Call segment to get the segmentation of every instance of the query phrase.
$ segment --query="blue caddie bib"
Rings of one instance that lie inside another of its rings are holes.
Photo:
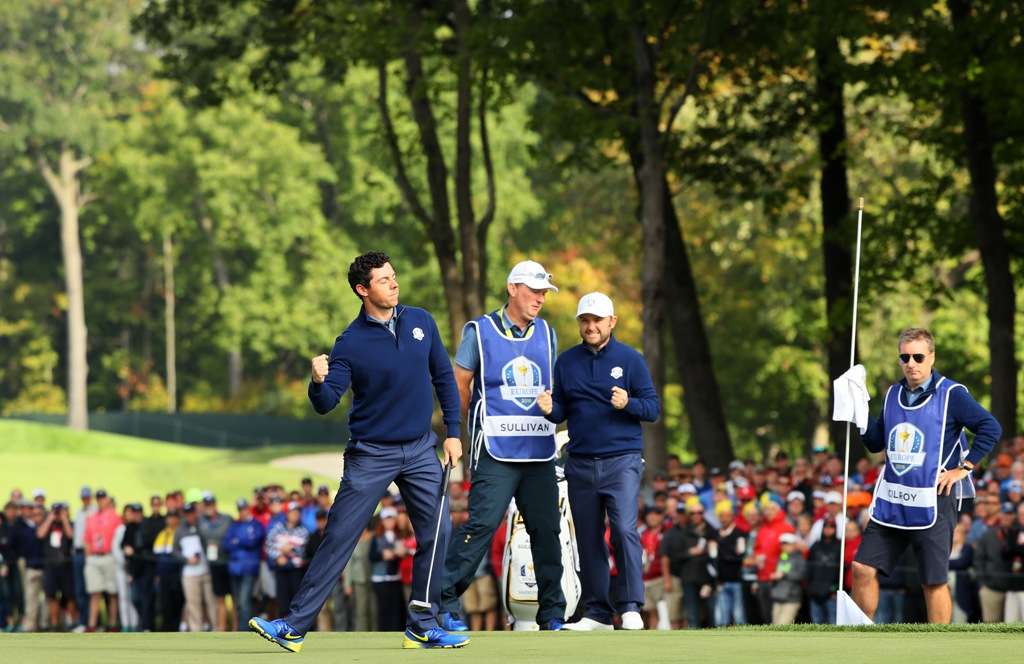
[[[886,392],[883,420],[887,428],[885,449],[886,463],[881,476],[876,484],[870,511],[870,519],[882,525],[908,530],[929,528],[935,524],[937,517],[937,491],[938,477],[942,469],[947,468],[950,458],[942,459],[943,443],[950,391],[966,387],[942,377],[937,382],[935,392],[909,408],[901,402],[902,384],[895,384]],[[966,452],[966,438],[961,430],[958,443],[949,453],[949,457],[959,453],[958,463]]]
[[[480,438],[490,455],[499,461],[519,462],[551,460],[555,455],[555,425],[544,418],[536,402],[539,394],[551,388],[552,371],[550,331],[545,321],[538,319],[524,338],[515,338],[500,328],[493,315],[487,315],[466,324],[475,327],[480,359],[480,384],[475,386],[472,422],[474,429],[474,446],[478,446]]]

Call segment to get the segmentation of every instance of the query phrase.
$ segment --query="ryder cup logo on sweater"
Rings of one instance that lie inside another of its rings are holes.
[[[891,467],[897,475],[902,475],[914,468],[923,465],[925,458],[925,452],[924,448],[925,438],[922,431],[909,422],[902,422],[891,429],[888,437],[887,458]]]
[[[537,396],[542,392],[540,367],[526,357],[520,356],[507,363],[501,370],[503,384],[500,388],[502,399],[511,401],[524,410],[529,410],[536,402]]]
[[[416,327],[412,330],[412,334],[415,340],[420,341],[424,340],[424,332],[420,327]]]
[[[610,375],[614,379],[620,379],[623,375],[623,370],[620,366],[616,366],[611,369]]]

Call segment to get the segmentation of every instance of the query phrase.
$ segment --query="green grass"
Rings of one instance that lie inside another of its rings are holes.
[[[37,487],[45,490],[49,501],[62,500],[77,506],[79,486],[105,487],[121,504],[132,501],[147,502],[150,495],[176,489],[194,488],[213,491],[218,497],[223,511],[234,513],[234,499],[243,496],[250,499],[253,486],[278,482],[289,488],[298,488],[304,471],[271,468],[268,461],[279,456],[338,450],[339,464],[314,475],[314,481],[336,488],[342,446],[294,445],[246,450],[222,450],[168,443],[101,432],[78,432],[59,426],[12,420],[0,420],[0,499],[5,500],[11,488],[19,487],[27,497]]]
[[[1020,628],[1014,633],[1003,633],[989,629],[956,629],[955,633],[904,631],[902,626],[864,631],[831,631],[802,627],[770,630],[747,628],[687,632],[519,633],[476,633],[465,649],[440,651],[401,650],[399,634],[359,633],[310,634],[300,655],[292,655],[252,634],[110,634],[0,635],[0,658],[3,662],[43,664],[70,662],[77,664],[247,662],[286,659],[306,664],[370,663],[403,661],[500,662],[504,664],[523,662],[650,664],[665,662],[756,662],[760,664],[803,662],[839,662],[843,663],[904,661],[955,661],[965,656],[980,664],[1020,661]]]

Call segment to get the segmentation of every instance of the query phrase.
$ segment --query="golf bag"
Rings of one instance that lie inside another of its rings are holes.
[[[506,538],[501,575],[501,591],[505,610],[516,631],[537,630],[536,618],[538,607],[538,589],[534,571],[530,539],[522,516],[513,499],[507,519]],[[561,583],[566,602],[566,620],[574,614],[581,597],[579,556],[572,516],[568,499],[567,482],[559,471],[558,492],[559,496],[560,530],[559,538],[562,556],[563,573]]]

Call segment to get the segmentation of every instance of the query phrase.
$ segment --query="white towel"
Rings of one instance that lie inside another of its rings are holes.
[[[868,421],[868,405],[870,398],[866,385],[866,371],[863,365],[858,364],[854,366],[834,381],[834,402],[833,421],[854,422],[862,435],[866,432]]]

